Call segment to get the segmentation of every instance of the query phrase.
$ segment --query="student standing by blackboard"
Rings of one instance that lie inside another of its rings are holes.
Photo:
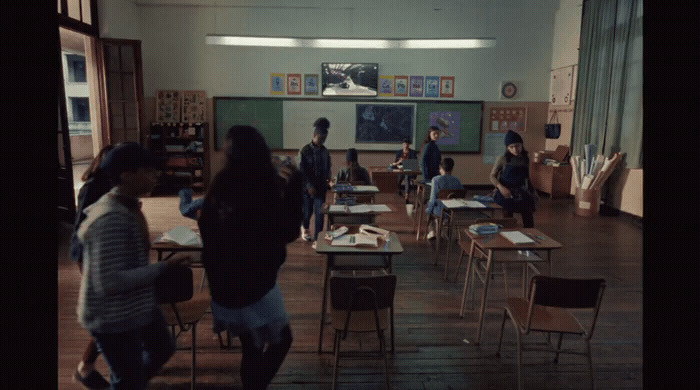
[[[304,189],[303,206],[304,216],[302,224],[302,236],[305,241],[312,241],[309,231],[312,210],[315,217],[315,226],[313,240],[315,241],[323,226],[323,215],[320,211],[325,199],[331,177],[331,162],[329,152],[323,145],[327,137],[330,124],[328,118],[320,117],[313,123],[314,129],[312,142],[304,146],[299,152],[298,159],[299,167],[304,178]]]
[[[440,129],[435,126],[430,126],[429,132],[423,142],[420,164],[421,172],[423,176],[423,180],[427,183],[430,183],[433,177],[440,174],[439,170],[441,159],[441,153],[436,143],[439,137]]]

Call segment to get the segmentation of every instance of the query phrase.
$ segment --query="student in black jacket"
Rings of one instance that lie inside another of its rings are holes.
[[[302,178],[296,167],[282,166],[278,171],[271,161],[271,153],[262,136],[255,128],[248,126],[233,126],[228,132],[226,144],[226,165],[214,179],[206,196],[198,222],[203,243],[202,260],[207,274],[212,300],[212,311],[215,332],[228,330],[231,335],[239,337],[242,345],[241,378],[244,389],[265,389],[273,378],[286,356],[292,341],[292,335],[280,288],[277,282],[277,274],[286,257],[286,244],[297,239],[302,216]]]

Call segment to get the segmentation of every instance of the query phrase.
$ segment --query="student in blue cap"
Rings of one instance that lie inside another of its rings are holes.
[[[517,133],[510,129],[503,140],[507,151],[497,159],[490,174],[490,179],[496,188],[494,199],[496,203],[502,206],[505,217],[512,217],[513,213],[521,213],[524,227],[534,227],[533,213],[538,196],[529,176],[529,160],[528,153],[523,147],[523,138]]]

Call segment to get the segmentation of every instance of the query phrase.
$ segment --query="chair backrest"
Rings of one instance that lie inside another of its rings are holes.
[[[532,309],[536,305],[572,309],[593,309],[593,317],[588,332],[589,336],[592,332],[596,321],[606,284],[605,280],[601,278],[591,279],[560,278],[543,275],[536,275],[531,279],[529,296],[530,302],[530,313],[527,317],[531,317]],[[530,322],[530,318],[528,318],[528,325]]]
[[[193,273],[190,267],[186,265],[176,265],[166,267],[165,271],[157,277],[154,284],[156,299],[158,304],[183,302],[191,299],[193,295]]]
[[[476,223],[494,223],[500,225],[504,228],[515,228],[520,227],[518,219],[513,217],[508,218],[481,218],[474,221]]]
[[[464,198],[466,195],[466,191],[463,189],[443,189],[438,192],[438,199],[451,199]]]
[[[337,310],[359,311],[376,309],[378,310],[385,309],[393,306],[395,288],[397,279],[395,274],[385,274],[387,275],[369,276],[358,276],[344,275],[332,276],[330,280],[330,285],[331,307]]]

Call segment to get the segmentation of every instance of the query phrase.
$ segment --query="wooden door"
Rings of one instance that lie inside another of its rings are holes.
[[[59,116],[57,137],[58,141],[57,155],[58,169],[58,216],[59,220],[72,224],[74,220],[76,209],[70,145],[70,141],[64,85],[63,74],[61,63],[61,50],[59,30],[57,27],[56,32],[57,46],[57,59],[56,68],[58,75],[58,110]]]
[[[101,116],[103,125],[102,132],[102,138],[105,144],[114,144],[127,141],[143,142],[143,94],[141,48],[141,42],[137,40],[113,39],[98,39],[98,63],[100,76],[100,91],[102,107]]]

